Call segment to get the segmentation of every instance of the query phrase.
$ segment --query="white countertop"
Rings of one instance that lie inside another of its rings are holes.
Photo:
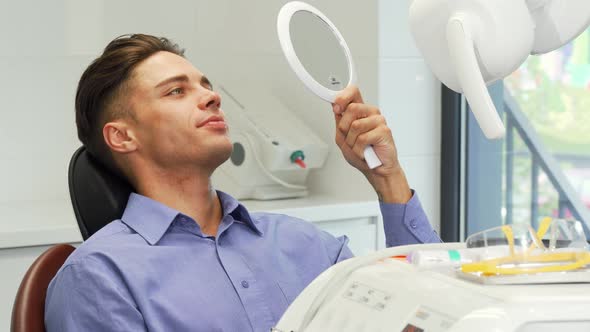
[[[80,243],[82,239],[73,211],[69,198],[43,201],[11,202],[0,202],[0,248],[10,248],[49,245],[59,243]],[[344,201],[331,197],[318,195],[303,198],[271,201],[241,201],[251,211],[265,211],[290,215],[296,217],[313,222],[320,222],[330,220],[348,219],[380,215],[378,201]]]
[[[0,203],[0,248],[7,248],[46,245],[60,243],[72,243],[81,242],[82,238],[78,227],[75,218],[71,204],[69,200],[57,199],[58,200],[15,202],[4,202]]]

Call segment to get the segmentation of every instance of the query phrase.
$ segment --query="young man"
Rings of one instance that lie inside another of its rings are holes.
[[[82,244],[70,257],[49,286],[46,303],[46,328],[50,331],[268,331],[276,323],[292,301],[315,277],[335,263],[352,256],[344,237],[338,239],[317,229],[311,224],[287,216],[264,213],[251,213],[231,196],[213,189],[210,178],[215,169],[229,157],[232,148],[219,97],[203,74],[184,58],[181,50],[167,39],[144,35],[132,35],[116,38],[82,75],[76,97],[76,116],[79,138],[95,158],[128,180],[135,189],[120,220],[113,221]],[[428,222],[415,194],[410,190],[399,162],[391,133],[378,109],[364,104],[357,87],[345,89],[335,103],[336,141],[347,161],[362,172],[377,192],[381,205],[388,245],[440,241]],[[371,143],[384,165],[372,170],[368,169],[363,159],[363,148]]]

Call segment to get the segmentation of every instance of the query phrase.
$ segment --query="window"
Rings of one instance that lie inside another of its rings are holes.
[[[491,96],[507,127],[507,136],[502,140],[490,141],[485,138],[463,100],[456,94],[443,90],[443,119],[454,112],[461,116],[454,116],[453,124],[443,120],[443,155],[450,153],[455,160],[446,166],[461,169],[452,177],[445,179],[445,165],[442,166],[442,235],[445,240],[460,240],[474,232],[507,223],[530,223],[535,227],[542,216],[575,218],[590,224],[590,29],[570,43],[555,51],[539,56],[531,56],[513,74],[489,88]],[[457,190],[462,194],[453,202],[445,201],[445,196],[452,196],[452,190]],[[463,134],[451,140],[444,138],[460,128]],[[464,220],[460,226],[456,220]],[[445,218],[449,221],[445,228]],[[452,95],[445,100],[445,95]]]

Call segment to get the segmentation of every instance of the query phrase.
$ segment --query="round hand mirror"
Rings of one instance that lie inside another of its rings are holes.
[[[308,89],[326,101],[332,103],[343,88],[356,83],[356,72],[350,51],[344,39],[336,27],[326,16],[313,6],[299,1],[293,1],[284,5],[278,14],[277,27],[279,40],[284,54],[289,64],[295,73]],[[370,168],[376,168],[382,164],[371,146],[367,146],[364,151],[365,160]]]

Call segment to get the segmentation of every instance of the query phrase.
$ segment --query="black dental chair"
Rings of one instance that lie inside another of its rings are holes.
[[[123,179],[111,172],[94,159],[88,152],[83,145],[73,155],[70,162],[68,174],[69,190],[71,200],[79,228],[84,241],[108,223],[116,219],[120,219],[123,213],[127,203],[129,195],[133,190],[132,186]]]
[[[70,196],[77,221],[82,236],[85,240],[101,228],[113,220],[119,219],[122,215],[132,188],[127,182],[109,171],[93,159],[84,147],[80,147],[73,155],[70,162],[68,177]],[[13,307],[10,332],[45,332],[44,312],[47,289],[50,282],[70,254],[74,251],[74,247],[68,244],[59,244],[53,246],[46,251],[30,266],[23,279],[18,290]]]

